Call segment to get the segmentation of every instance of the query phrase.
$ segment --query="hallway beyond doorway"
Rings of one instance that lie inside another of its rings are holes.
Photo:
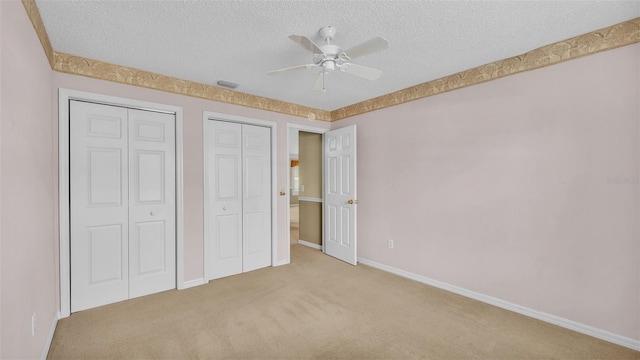
[[[299,239],[299,207],[296,203],[296,205],[290,205],[290,244],[297,244]]]

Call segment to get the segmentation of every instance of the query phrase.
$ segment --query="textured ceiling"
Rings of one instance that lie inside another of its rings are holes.
[[[542,46],[586,33],[640,16],[640,1],[259,1],[80,1],[36,0],[54,51],[62,52],[212,85],[220,79],[240,84],[238,91],[324,110],[333,110],[498,60],[517,55]],[[265,74],[270,70],[309,63],[312,55],[287,37],[292,34],[304,35],[321,44],[316,32],[325,25],[332,25],[338,30],[333,43],[346,49],[379,35],[389,40],[390,49],[359,58],[354,63],[383,70],[383,74],[377,81],[368,81],[345,73],[335,72],[328,75],[326,92],[311,91],[319,68],[308,69],[271,76]]]

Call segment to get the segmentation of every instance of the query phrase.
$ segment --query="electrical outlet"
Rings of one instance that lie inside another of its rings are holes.
[[[31,332],[32,336],[35,336],[36,330],[36,313],[33,313],[31,321]]]
[[[393,249],[394,247],[394,240],[392,239],[388,239],[387,244],[389,249]]]

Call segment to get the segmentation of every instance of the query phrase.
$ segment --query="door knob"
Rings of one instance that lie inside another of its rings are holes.
[[[352,204],[358,204],[358,200],[356,200],[350,199],[349,201],[348,199],[348,204],[354,205]]]
[[[151,210],[149,214],[152,216],[154,216],[156,214],[152,209],[152,212]]]
[[[227,209],[227,207],[225,206],[221,209],[224,211],[228,210]]]

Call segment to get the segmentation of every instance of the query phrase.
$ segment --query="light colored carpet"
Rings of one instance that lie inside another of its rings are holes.
[[[292,265],[269,268],[213,281],[208,284],[181,291],[174,290],[80,312],[59,321],[48,357],[54,359],[387,359],[640,359],[640,353],[584,335],[361,265],[354,267],[324,255],[320,251],[294,244],[291,249]]]

